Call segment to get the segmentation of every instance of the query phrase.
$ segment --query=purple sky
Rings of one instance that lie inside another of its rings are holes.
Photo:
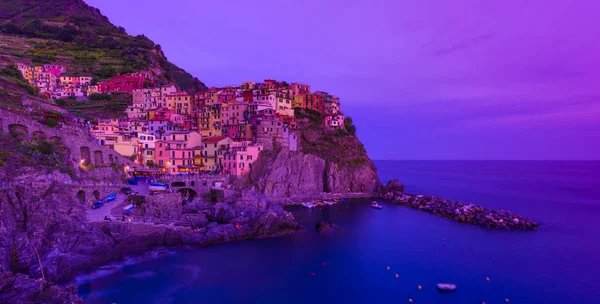
[[[600,159],[600,5],[595,1],[542,0],[516,1],[427,0],[421,1],[372,0],[239,1],[153,0],[86,0],[89,4],[99,8],[114,24],[125,27],[130,34],[144,34],[162,46],[168,58],[210,86],[238,85],[245,80],[276,79],[309,83],[314,89],[327,91],[340,97],[345,114],[353,117],[359,130],[359,136],[373,159]]]

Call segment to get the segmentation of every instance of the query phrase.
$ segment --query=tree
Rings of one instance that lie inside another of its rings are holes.
[[[345,128],[349,134],[354,135],[356,135],[356,128],[353,123],[353,121],[351,117],[346,117],[344,120],[344,124]]]
[[[146,167],[150,168],[154,168],[155,164],[153,160],[148,160],[146,163]]]

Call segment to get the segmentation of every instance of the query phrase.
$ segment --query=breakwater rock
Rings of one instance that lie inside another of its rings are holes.
[[[327,233],[334,230],[336,227],[337,226],[333,223],[329,222],[320,222],[315,225],[315,227],[317,232],[323,234],[323,233]]]
[[[530,230],[537,229],[539,224],[532,220],[512,213],[504,210],[496,210],[470,204],[466,204],[456,201],[451,201],[436,197],[402,193],[389,192],[384,195],[384,198],[392,201],[398,204],[433,213],[454,220],[473,224],[488,228],[500,228],[514,230]]]

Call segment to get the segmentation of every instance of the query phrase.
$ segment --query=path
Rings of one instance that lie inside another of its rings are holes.
[[[116,194],[117,196],[116,200],[106,203],[101,207],[97,209],[92,209],[91,205],[87,211],[87,220],[90,222],[103,222],[107,216],[114,219],[119,217],[122,213],[122,208],[127,205],[126,201],[127,195],[120,192]],[[133,192],[138,192],[139,195],[143,195],[145,196],[149,195],[148,185],[144,183],[140,183],[137,185],[132,185],[128,186],[131,187]]]

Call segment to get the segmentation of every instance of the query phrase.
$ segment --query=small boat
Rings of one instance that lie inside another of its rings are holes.
[[[382,206],[380,205],[375,201],[373,201],[371,205],[371,207],[378,209],[382,209]]]
[[[437,286],[438,290],[443,291],[454,291],[456,290],[456,286],[455,284],[445,283],[438,283]]]
[[[149,185],[149,191],[166,191],[168,187],[168,185],[167,184],[155,183],[154,183]]]
[[[131,185],[136,185],[138,184],[138,180],[136,179],[128,179],[127,182]]]
[[[305,202],[301,204],[303,206],[307,208],[313,208],[316,206],[313,203],[309,202]]]
[[[347,200],[343,198],[340,200],[342,203],[346,203],[347,201]]]
[[[112,193],[108,195],[105,199],[106,202],[110,202],[115,200],[116,198],[116,193]]]
[[[123,211],[126,213],[127,213],[132,210],[134,209],[134,205],[133,204],[129,204],[131,205],[126,205],[128,206],[124,207]]]

